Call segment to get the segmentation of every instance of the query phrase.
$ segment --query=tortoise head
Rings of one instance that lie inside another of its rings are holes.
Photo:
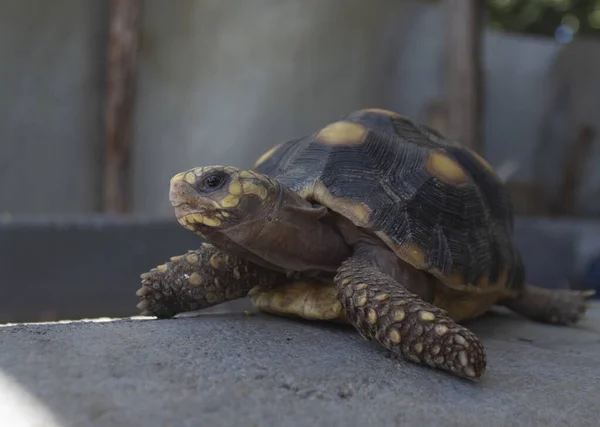
[[[275,266],[287,270],[324,269],[333,271],[350,253],[350,249],[334,224],[325,221],[328,211],[324,206],[314,206],[295,192],[275,180],[256,172],[228,166],[207,166],[195,168],[178,174],[171,179],[169,197],[179,223],[184,227],[223,249],[271,268]]]
[[[169,197],[170,202],[174,208],[178,222],[187,229],[206,237],[215,232],[224,232],[228,229],[236,226],[248,219],[260,217],[268,207],[269,203],[268,195],[276,190],[274,182],[263,175],[229,166],[220,166],[216,165],[194,168],[171,177]]]

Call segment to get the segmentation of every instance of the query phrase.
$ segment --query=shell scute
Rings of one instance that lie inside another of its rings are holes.
[[[352,113],[333,122],[341,131],[327,141],[323,140],[324,130],[279,144],[257,167],[257,171],[273,177],[305,197],[347,217],[356,225],[374,232],[403,260],[434,275],[451,288],[476,292],[496,292],[500,289],[519,289],[523,283],[523,267],[521,259],[512,242],[513,218],[511,203],[503,185],[490,166],[482,157],[431,129],[417,125],[401,115],[385,110],[367,109]]]

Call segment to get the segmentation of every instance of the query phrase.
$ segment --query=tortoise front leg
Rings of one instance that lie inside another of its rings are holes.
[[[596,293],[594,290],[583,291],[567,289],[548,289],[526,284],[523,294],[518,298],[505,300],[500,303],[518,314],[528,319],[540,322],[561,325],[568,325],[577,323],[585,313],[587,306],[587,300]]]
[[[484,349],[480,341],[471,331],[456,323],[442,310],[408,291],[404,286],[359,255],[354,255],[342,264],[334,280],[338,292],[338,296],[349,320],[364,338],[376,341],[394,353],[416,363],[423,364],[450,372],[460,377],[476,379],[482,376],[486,367],[486,358]]]
[[[251,289],[257,286],[261,289],[269,289],[275,285],[289,280],[284,273],[276,272],[259,266],[244,259],[223,253],[212,245],[204,243],[200,249],[190,251],[186,254],[172,257],[169,261],[141,275],[142,286],[136,293],[142,301],[136,306],[142,311],[141,315],[152,315],[162,318],[172,317],[179,313],[207,308],[225,302],[245,297]]]

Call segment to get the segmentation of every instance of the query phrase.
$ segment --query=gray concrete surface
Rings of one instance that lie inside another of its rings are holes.
[[[0,381],[0,402],[11,404],[0,409],[0,425],[57,427],[76,426],[312,426],[489,426],[596,427],[600,416],[599,382],[600,378],[600,308],[596,308],[577,328],[554,327],[528,322],[506,312],[496,312],[468,325],[482,337],[488,356],[488,369],[483,381],[473,383],[391,357],[374,344],[363,340],[350,328],[277,318],[264,314],[249,316],[239,313],[164,320],[129,319],[95,323],[20,324],[0,327]]]

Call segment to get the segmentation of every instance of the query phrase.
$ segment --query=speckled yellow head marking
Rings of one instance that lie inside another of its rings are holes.
[[[253,195],[263,200],[269,195],[267,186],[269,182],[253,171],[248,171],[229,166],[216,165],[196,168],[174,175],[171,179],[171,190],[175,199],[171,201],[176,207],[179,203],[178,197],[185,202],[189,202],[190,206],[198,206],[197,210],[189,207],[190,213],[183,211],[178,220],[186,229],[194,231],[196,224],[202,224],[211,227],[218,227],[231,215],[224,209],[236,207],[239,203],[242,196]],[[223,172],[228,175],[229,181],[226,188],[217,187],[216,193],[203,194],[196,185],[203,185],[201,181],[212,172]],[[192,187],[180,186],[181,182],[188,183]]]
[[[324,144],[331,145],[354,145],[363,143],[368,133],[368,129],[364,126],[358,123],[350,122],[341,121],[330,124],[317,133],[315,137],[316,140]]]
[[[432,176],[444,183],[452,185],[461,185],[469,183],[470,179],[462,167],[454,160],[447,155],[439,151],[431,150],[428,155],[425,167],[426,171]]]
[[[282,144],[283,143],[279,143],[271,148],[260,156],[257,160],[254,165],[254,169],[263,163],[273,155]]]

